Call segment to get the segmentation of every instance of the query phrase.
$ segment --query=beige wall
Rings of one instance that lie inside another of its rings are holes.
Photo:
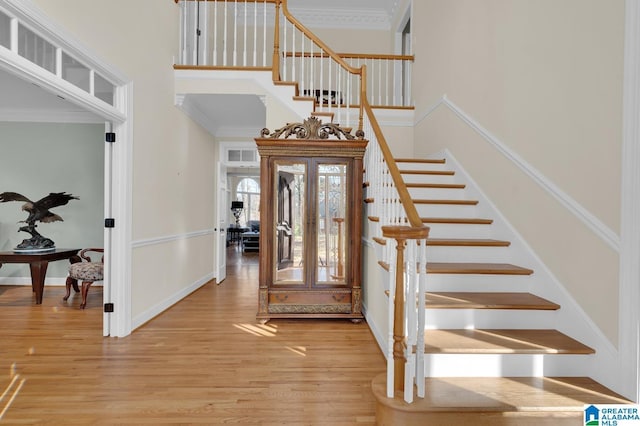
[[[416,59],[413,84],[418,118],[444,94],[502,143],[598,219],[615,233],[619,233],[624,1],[570,0],[565,1],[461,0],[454,1],[427,0],[414,2],[414,33]],[[445,107],[440,107],[418,123],[415,132],[415,152],[423,156],[447,147],[470,173],[612,342],[617,342],[618,319],[614,314],[618,301],[618,254],[489,144]],[[606,295],[607,311],[599,308]]]
[[[179,9],[172,1],[162,2],[154,0],[91,2],[80,0],[34,0],[48,16],[58,23],[104,61],[116,67],[133,81],[133,214],[132,227],[133,241],[143,241],[211,229],[214,225],[214,191],[216,147],[211,136],[189,119],[174,106],[173,57],[178,50]],[[213,234],[203,237],[181,239],[134,248],[132,268],[132,318],[148,312],[197,280],[213,272]]]
[[[343,28],[337,29],[317,28],[309,27],[310,30],[332,49],[337,53],[367,53],[388,54],[393,53],[393,47],[388,31],[360,29],[349,29]]]

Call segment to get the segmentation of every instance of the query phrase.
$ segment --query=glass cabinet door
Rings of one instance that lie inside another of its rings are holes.
[[[274,286],[299,286],[309,287],[345,286],[349,280],[346,276],[348,259],[347,250],[348,220],[346,220],[349,209],[347,202],[347,163],[328,160],[320,160],[296,161],[276,158],[274,165],[274,198],[273,203],[274,251],[271,255],[274,274]]]
[[[346,285],[345,274],[345,265],[346,261],[345,244],[347,232],[346,228],[347,224],[345,220],[347,211],[346,201],[347,175],[347,164],[321,163],[315,167],[316,176],[315,225],[316,246],[315,269],[315,283],[322,285]]]

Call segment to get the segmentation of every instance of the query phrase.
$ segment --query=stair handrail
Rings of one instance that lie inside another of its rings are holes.
[[[411,227],[421,228],[425,227],[419,215],[400,172],[396,162],[386,141],[386,140],[368,100],[365,95],[361,102],[369,120],[373,131],[376,137],[377,143],[381,150],[402,205],[404,208],[407,219]],[[364,71],[366,76],[366,67]]]
[[[280,55],[279,48],[279,27],[278,20],[279,15],[278,10],[280,3],[282,3],[282,11],[287,20],[291,23],[321,49],[326,53],[347,72],[360,76],[360,92],[361,100],[366,94],[366,81],[363,81],[364,77],[365,69],[364,65],[359,68],[355,68],[349,64],[332,49],[291,14],[288,9],[288,0],[276,0],[276,20],[274,42],[274,50],[273,71],[274,81],[280,81],[279,62],[277,59]],[[362,130],[363,121],[363,103],[360,101],[359,111],[358,130]]]

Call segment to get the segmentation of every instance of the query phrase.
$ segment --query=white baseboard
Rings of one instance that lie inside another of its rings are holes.
[[[362,311],[369,327],[375,338],[382,353],[385,358],[387,357],[388,348],[386,340],[376,323],[374,319],[367,314],[367,309],[366,304],[363,303]]]
[[[193,292],[201,287],[208,282],[214,279],[214,274],[210,273],[196,281],[187,287],[184,288],[147,310],[133,318],[132,319],[132,331],[149,321]]]

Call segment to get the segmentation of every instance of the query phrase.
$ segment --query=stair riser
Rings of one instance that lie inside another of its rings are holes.
[[[427,279],[427,291],[465,291],[469,292],[482,291],[491,292],[528,291],[534,277],[530,276],[490,275],[466,275],[444,274],[428,274]]]
[[[451,184],[458,183],[454,175],[422,175],[406,174],[402,174],[403,179],[405,183],[442,183]]]
[[[464,189],[438,188],[412,188],[408,188],[410,194],[413,199],[457,199],[455,200],[468,198],[465,193]]]
[[[440,217],[459,218],[478,217],[477,208],[475,205],[461,205],[439,204],[416,204],[416,210],[421,217]]]
[[[398,169],[403,170],[408,170],[431,171],[450,171],[452,170],[451,166],[444,163],[418,163],[400,162],[396,162]]]
[[[492,235],[492,229],[491,225],[452,224],[426,223],[424,225],[430,228],[429,236],[433,238],[497,238]]]
[[[481,309],[426,309],[426,327],[430,329],[453,329],[472,328],[495,329],[503,329],[507,328],[514,329],[519,328],[526,329],[534,326],[540,328],[553,328],[558,326],[555,323],[556,311],[505,310]]]
[[[425,369],[427,377],[508,377],[579,376],[589,369],[591,365],[591,355],[560,355],[556,354],[546,355],[539,354],[535,355],[515,354],[504,355],[496,354],[477,355],[471,354],[430,354],[425,356]]]
[[[482,247],[454,246],[439,246],[427,245],[428,261],[433,262],[478,262],[501,263],[512,263],[512,258],[509,247],[492,247],[488,246]]]
[[[492,275],[475,275],[471,274],[467,275],[451,274],[428,274],[426,283],[427,291],[438,292],[450,292],[454,291],[465,292],[525,292],[529,291],[535,280],[535,276]],[[380,267],[381,281],[384,286],[384,290],[388,290],[389,272]],[[379,260],[381,253],[381,248],[377,254]]]

